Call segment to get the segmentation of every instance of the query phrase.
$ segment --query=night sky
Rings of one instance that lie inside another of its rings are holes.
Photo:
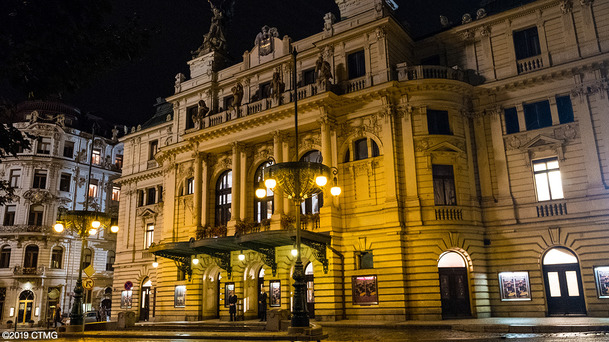
[[[136,12],[144,25],[153,28],[156,33],[152,36],[149,49],[141,59],[125,63],[76,93],[64,97],[65,101],[78,107],[84,112],[90,112],[115,122],[132,126],[144,122],[154,114],[153,105],[158,97],[166,97],[173,94],[174,77],[179,71],[188,76],[187,61],[191,59],[190,51],[195,50],[202,44],[203,36],[208,32],[211,14],[209,4],[204,0],[114,0],[113,18],[119,20],[127,14]],[[323,27],[323,15],[331,11],[339,18],[338,8],[333,0],[237,0],[234,9],[234,16],[226,32],[229,52],[236,63],[241,61],[243,52],[252,49],[255,37],[263,25],[277,27],[280,37],[288,35],[295,41],[321,31]],[[407,22],[414,37],[419,37],[440,30],[439,15],[445,15],[453,22],[458,23],[463,13],[468,12],[474,14],[481,0],[394,0],[400,6],[396,14],[399,20]]]

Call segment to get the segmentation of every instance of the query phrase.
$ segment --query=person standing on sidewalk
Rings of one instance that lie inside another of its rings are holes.
[[[267,299],[268,297],[263,287],[261,287],[261,289],[260,293],[258,297],[258,310],[260,321],[266,321],[267,319]]]
[[[61,309],[59,305],[57,305],[54,312],[54,324],[55,328],[57,327],[58,323],[61,325],[62,325],[61,311]]]
[[[236,306],[238,299],[236,295],[235,296],[234,291],[231,291],[228,299],[229,307],[230,321],[236,321]]]

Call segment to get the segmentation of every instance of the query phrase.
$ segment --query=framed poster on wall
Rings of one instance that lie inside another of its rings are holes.
[[[605,266],[601,267],[595,267],[594,270],[597,285],[598,295],[599,298],[609,298],[609,266]]]
[[[233,282],[227,282],[226,284],[225,282],[224,301],[224,305],[226,309],[227,307],[228,309],[229,305],[228,299],[231,293],[231,292],[235,290],[235,283]]]
[[[499,275],[499,283],[502,301],[522,301],[531,300],[531,297],[528,272],[501,272]]]
[[[352,287],[353,305],[374,305],[378,304],[378,296],[377,275],[370,275],[368,276],[352,276]]]
[[[132,292],[131,290],[127,291],[126,290],[121,292],[121,308],[123,308],[128,309],[132,307]]]
[[[180,285],[175,287],[174,300],[174,307],[185,307],[185,300],[186,286],[184,285]]]
[[[270,305],[272,307],[280,307],[281,305],[281,285],[279,280],[271,280],[269,283]]]

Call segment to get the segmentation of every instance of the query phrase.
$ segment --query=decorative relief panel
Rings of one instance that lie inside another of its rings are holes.
[[[557,155],[560,160],[564,160],[564,147],[576,138],[579,134],[579,126],[575,123],[572,123],[553,128],[549,127],[540,131],[525,132],[518,134],[514,134],[504,138],[506,150],[518,150],[522,152],[524,156],[526,165],[530,166],[530,160],[548,153],[547,152]]]
[[[378,113],[350,120],[345,122],[339,127],[340,135],[345,136],[352,136],[352,135],[356,138],[365,136],[365,133],[369,133],[379,137],[381,130],[381,126],[382,124]]]

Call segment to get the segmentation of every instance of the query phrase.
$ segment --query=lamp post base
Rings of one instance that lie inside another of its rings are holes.
[[[306,295],[305,293],[306,289],[305,276],[302,262],[299,257],[295,264],[293,277],[294,281],[293,287],[294,287],[293,305],[293,309],[291,323],[291,327],[309,327],[309,319],[308,314],[306,310]]]
[[[83,294],[84,290],[82,286],[82,280],[80,276],[76,283],[74,290],[74,301],[73,306],[70,313],[70,325],[83,325],[84,321],[82,305],[83,301]]]

